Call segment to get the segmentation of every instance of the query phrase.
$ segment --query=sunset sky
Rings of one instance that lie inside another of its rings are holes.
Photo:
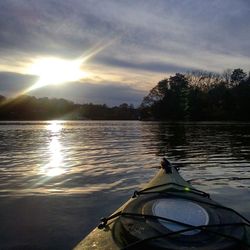
[[[185,72],[195,70],[203,70],[219,72],[229,68],[243,68],[247,73],[250,69],[250,0],[212,0],[208,1],[196,0],[126,0],[122,1],[116,0],[94,1],[80,0],[0,0],[0,94],[8,97],[20,94],[65,98],[80,103],[92,102],[111,105],[115,105],[125,102],[138,105],[151,88],[164,78],[177,72]]]

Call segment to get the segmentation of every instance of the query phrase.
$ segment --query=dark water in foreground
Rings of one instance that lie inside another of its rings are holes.
[[[97,122],[57,122],[46,122],[0,123],[0,249],[27,247],[31,249],[70,249],[98,223],[100,217],[110,214],[119,206],[131,196],[132,192],[150,179],[156,172],[162,156],[166,156],[174,163],[181,164],[181,173],[185,179],[193,179],[193,185],[198,188],[210,193],[214,199],[226,205],[236,209],[250,219],[250,124],[228,123],[184,123],[175,124],[151,122]]]

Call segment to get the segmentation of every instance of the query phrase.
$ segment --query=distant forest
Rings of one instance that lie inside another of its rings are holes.
[[[225,120],[246,121],[250,121],[250,73],[245,73],[241,68],[231,70],[227,70],[220,74],[208,72],[198,71],[185,74],[176,73],[176,74],[159,82],[149,93],[143,100],[140,109],[140,115],[142,120],[150,120],[183,121],[187,120],[194,121],[221,121]]]
[[[70,101],[63,99],[55,99],[57,98],[50,99],[46,97],[42,98],[37,98],[33,96],[23,95],[13,99],[8,99],[3,96],[0,96],[0,120],[49,120],[53,119],[74,120],[134,120],[138,119],[138,110],[133,107],[135,106],[124,103],[116,107],[109,107],[106,105],[101,105],[89,103],[90,104],[76,104]]]
[[[70,101],[63,99],[36,98],[36,97],[25,95],[12,99],[0,95],[0,120],[44,120],[57,119],[80,120],[88,119],[93,120],[139,120],[186,121],[250,121],[250,73],[246,73],[241,68],[231,70],[227,70],[220,74],[201,71],[197,71],[184,74],[177,73],[173,76],[162,80],[145,96],[140,106],[136,108],[131,104],[124,103],[118,106],[113,107],[109,107],[105,104],[101,105],[89,103],[90,104],[76,104]]]

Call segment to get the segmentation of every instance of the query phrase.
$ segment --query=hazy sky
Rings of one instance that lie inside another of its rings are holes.
[[[221,72],[225,69],[242,67],[248,73],[250,65],[250,0],[211,0],[207,1],[199,0],[109,0],[19,0],[0,0],[0,95],[9,96],[24,92],[30,95],[56,97],[61,97],[82,103],[88,102],[101,103],[112,105],[124,102],[139,104],[144,95],[163,78],[175,73],[199,69],[203,70]],[[65,78],[65,65],[60,66],[60,61],[69,63],[80,59],[80,68],[84,75],[75,79],[71,78]],[[66,79],[67,83],[54,85],[44,84],[32,89],[31,86],[43,78],[43,82],[52,80],[43,74],[62,79]],[[36,64],[36,71],[31,69]],[[38,63],[44,60],[44,64]]]

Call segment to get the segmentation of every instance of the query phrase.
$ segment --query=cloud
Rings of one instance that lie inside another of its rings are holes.
[[[240,52],[248,48],[249,30],[248,12],[250,4],[246,1],[236,1],[230,0],[225,3],[218,1],[211,1],[207,2],[194,0],[180,1],[157,1],[157,5],[154,1],[118,1],[61,1],[57,0],[31,1],[16,1],[2,0],[0,13],[1,33],[0,45],[4,48],[24,49],[28,52],[30,51],[41,53],[62,53],[70,55],[79,52],[100,40],[110,39],[110,37],[122,36],[122,45],[131,48],[135,46],[141,49],[151,48],[164,54],[167,50],[185,48],[187,44],[190,50],[223,50],[228,49]],[[71,49],[70,51],[62,49]]]
[[[26,75],[16,73],[6,72],[0,72],[0,90],[2,95],[7,95],[7,96],[16,94],[22,92],[34,83],[37,79],[37,77],[36,76]]]
[[[74,83],[69,83],[64,85],[52,86],[48,86],[44,88],[39,90],[33,91],[29,94],[41,97],[45,96],[53,98],[52,97],[69,99],[75,102],[80,103],[85,103],[106,104],[110,106],[121,105],[119,104],[124,103],[133,104],[137,106],[141,103],[144,96],[146,96],[147,92],[134,89],[128,86],[124,86],[119,83],[111,83],[113,84],[103,83],[98,85],[89,83],[83,83],[78,82]]]
[[[179,65],[173,65],[159,61],[157,62],[152,61],[152,62],[141,63],[139,62],[135,62],[123,60],[107,57],[109,58],[103,58],[98,60],[97,63],[103,63],[110,66],[114,67],[125,68],[136,71],[136,70],[140,70],[154,72],[174,73],[175,72],[185,72],[193,70],[196,68],[177,66]]]
[[[250,5],[249,1],[243,0],[236,1],[232,0],[225,1],[215,0],[208,1],[192,0],[160,0],[156,1],[130,0],[123,1],[109,0],[105,1],[91,0],[49,0],[37,1],[1,0],[0,7],[0,70],[24,73],[23,69],[34,57],[53,56],[68,59],[72,59],[82,55],[92,48],[98,45],[103,45],[116,41],[88,61],[84,67],[95,68],[96,76],[100,78],[103,83],[116,82],[117,85],[128,86],[134,89],[141,89],[148,90],[156,84],[166,74],[188,70],[199,69],[220,72],[227,68],[235,68],[240,67],[249,72],[250,67],[250,22],[249,15]],[[109,76],[116,75],[116,79],[107,79],[108,75],[106,72],[112,72]]]

